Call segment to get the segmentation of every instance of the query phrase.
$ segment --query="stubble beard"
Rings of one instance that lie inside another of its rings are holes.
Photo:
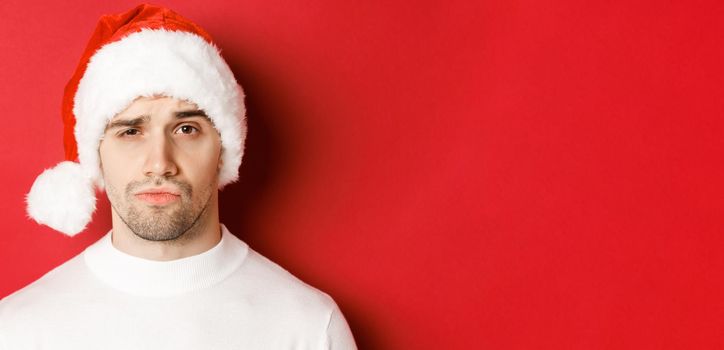
[[[107,184],[106,189],[111,206],[128,228],[138,237],[147,241],[162,242],[173,242],[191,239],[202,225],[200,223],[211,201],[211,191],[205,191],[209,193],[200,205],[194,206],[192,199],[193,190],[189,184],[173,179],[157,177],[142,181],[130,182],[122,195],[115,187]],[[168,183],[175,185],[180,191],[180,201],[174,204],[175,208],[168,208],[161,206],[134,205],[138,201],[134,198],[134,194],[139,188],[150,185],[159,186]],[[119,201],[121,194],[124,199]]]

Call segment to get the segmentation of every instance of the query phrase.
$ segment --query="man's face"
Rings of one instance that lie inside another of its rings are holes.
[[[115,116],[109,123],[99,148],[102,172],[108,197],[114,212],[136,235],[146,240],[165,241],[177,239],[204,220],[204,215],[212,211],[217,204],[218,173],[221,166],[220,159],[221,150],[219,134],[205,114],[194,104],[168,97],[142,97],[137,99],[126,109]]]

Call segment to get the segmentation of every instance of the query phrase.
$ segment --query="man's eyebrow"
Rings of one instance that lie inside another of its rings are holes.
[[[107,124],[106,130],[122,127],[132,127],[140,125],[150,120],[150,115],[141,115],[131,119],[121,119],[113,120]]]
[[[209,119],[205,112],[206,111],[204,111],[200,109],[195,109],[197,110],[192,110],[176,112],[176,118],[185,118],[199,116]]]

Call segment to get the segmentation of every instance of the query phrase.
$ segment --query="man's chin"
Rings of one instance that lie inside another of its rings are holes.
[[[133,233],[138,237],[148,241],[171,241],[181,238],[188,230],[186,223],[177,222],[166,216],[145,216],[143,217],[138,217],[127,223],[128,226]]]
[[[179,208],[168,206],[143,206],[134,210],[135,221],[147,223],[149,225],[169,225],[170,223],[178,221],[178,216],[180,216]]]

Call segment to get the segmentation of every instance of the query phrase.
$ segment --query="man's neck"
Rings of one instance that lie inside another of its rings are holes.
[[[130,255],[150,260],[163,261],[175,260],[203,253],[218,244],[221,239],[221,229],[219,221],[217,208],[206,213],[186,232],[177,239],[165,241],[150,241],[137,236],[118,216],[114,211],[112,215],[113,226],[112,233],[112,244],[119,250]]]

